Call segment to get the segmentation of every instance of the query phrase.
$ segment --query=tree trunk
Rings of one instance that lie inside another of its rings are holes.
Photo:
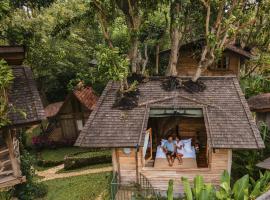
[[[131,72],[134,73],[138,73],[140,72],[140,68],[138,64],[138,48],[139,42],[137,37],[135,37],[131,39],[131,48],[129,54],[129,58],[131,62]]]
[[[215,60],[215,57],[213,51],[214,53],[214,49],[212,49],[209,51],[208,52],[208,48],[209,47],[205,46],[201,56],[201,58],[197,68],[196,72],[192,78],[193,83],[194,82],[198,82],[197,81],[201,76],[203,71],[205,70],[213,64]]]
[[[158,75],[159,73],[159,57],[160,45],[161,44],[157,43],[156,48],[156,57],[155,70],[155,74]]]
[[[173,27],[171,31],[171,49],[169,63],[166,74],[168,76],[177,76],[177,66],[179,46],[181,36],[180,32],[177,27]]]

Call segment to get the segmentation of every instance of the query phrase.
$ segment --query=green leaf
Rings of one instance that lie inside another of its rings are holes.
[[[181,179],[184,187],[184,191],[186,199],[187,200],[193,200],[193,197],[191,187],[189,182],[187,178],[182,177]]]
[[[200,194],[202,189],[203,189],[204,185],[203,177],[199,175],[195,177],[194,180],[194,194],[196,199],[199,199]]]
[[[237,200],[243,200],[248,199],[248,195],[249,179],[249,175],[246,175],[244,176],[235,182],[235,183],[233,187],[233,191],[234,199]]]
[[[169,180],[169,183],[167,193],[167,199],[169,200],[173,200],[173,180]]]
[[[261,189],[260,191],[261,187],[261,182],[259,181],[257,181],[255,186],[250,194],[250,198],[254,199],[260,195],[261,193]]]

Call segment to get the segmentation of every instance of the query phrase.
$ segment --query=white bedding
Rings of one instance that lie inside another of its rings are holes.
[[[181,151],[182,155],[183,153],[183,158],[196,158],[196,154],[194,146],[191,147],[192,151],[188,152],[190,151],[185,151],[184,147]],[[166,158],[166,156],[161,146],[159,146],[157,147],[156,158]]]

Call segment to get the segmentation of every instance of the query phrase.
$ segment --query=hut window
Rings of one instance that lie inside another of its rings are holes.
[[[220,58],[217,64],[216,65],[215,69],[220,70],[225,70],[229,69],[230,60],[229,56],[222,56],[221,60]]]
[[[83,121],[82,120],[78,120],[76,121],[78,130],[81,131],[83,128]]]

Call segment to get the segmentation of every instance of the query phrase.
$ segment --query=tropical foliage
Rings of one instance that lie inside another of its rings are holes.
[[[191,187],[189,180],[186,178],[182,177],[182,181],[184,189],[184,199],[187,200],[253,200],[260,195],[264,193],[270,189],[270,172],[265,172],[264,174],[260,173],[260,178],[256,181],[249,176],[250,175],[245,175],[239,179],[232,185],[231,184],[230,176],[227,171],[224,171],[221,177],[221,182],[218,188],[210,183],[205,183],[203,177],[199,175],[194,178],[193,187]],[[169,183],[168,192],[167,191],[168,196],[168,200],[173,200],[173,183],[172,179]]]
[[[4,60],[0,60],[0,128],[6,126],[9,122],[8,116],[10,105],[9,107],[7,96],[7,89],[9,89],[13,79],[13,75],[11,70]]]
[[[233,152],[232,174],[233,181],[234,180],[235,180],[246,174],[256,179],[258,178],[259,172],[259,168],[255,165],[259,162],[269,157],[270,153],[270,132],[268,127],[265,123],[261,123],[260,128],[261,136],[265,144],[265,148],[264,149],[256,150],[237,150]]]

